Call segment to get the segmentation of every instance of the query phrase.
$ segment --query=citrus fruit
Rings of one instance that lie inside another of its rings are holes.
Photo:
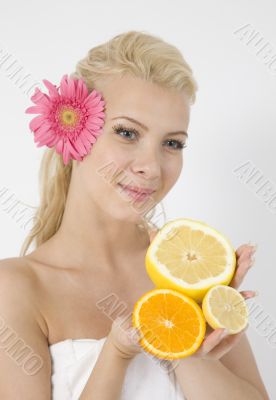
[[[248,309],[243,296],[235,289],[229,286],[221,285],[217,285],[209,290],[203,299],[202,304],[202,309],[207,322],[213,329],[222,328],[227,328],[230,334],[234,334],[239,332],[245,328],[248,322]]]
[[[145,261],[146,270],[150,278],[158,288],[169,288],[177,290],[191,297],[197,302],[201,302],[204,296],[211,287],[217,284],[223,284],[227,285],[231,280],[234,274],[236,265],[236,256],[235,251],[230,242],[218,231],[203,222],[184,218],[179,218],[165,224],[158,232],[151,242],[146,252]]]
[[[154,289],[144,294],[135,304],[132,316],[133,326],[139,330],[141,337],[139,341],[140,345],[149,353],[161,359],[175,359],[187,357],[196,351],[201,344],[204,338],[206,330],[206,322],[202,311],[199,305],[191,298],[179,292],[169,289]]]

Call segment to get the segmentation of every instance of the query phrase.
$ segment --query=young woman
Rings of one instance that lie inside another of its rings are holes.
[[[73,148],[66,142],[59,141],[45,150],[40,171],[41,185],[41,200],[32,231],[23,246],[19,257],[0,260],[0,313],[1,317],[0,392],[1,399],[77,400],[94,399],[108,400],[185,399],[193,400],[226,399],[258,400],[268,398],[249,343],[244,332],[226,337],[220,337],[220,330],[209,331],[201,347],[193,356],[179,360],[176,366],[166,371],[161,362],[147,355],[139,346],[137,333],[132,329],[130,316],[135,302],[147,291],[155,288],[145,271],[144,262],[146,251],[157,229],[148,217],[153,208],[141,211],[143,203],[151,197],[157,205],[174,186],[182,171],[191,106],[195,100],[196,84],[190,67],[176,48],[157,37],[142,32],[130,31],[117,36],[108,42],[91,49],[85,58],[78,63],[71,78],[84,80],[90,93],[95,90],[101,93],[105,103],[105,118],[102,131],[94,140],[87,132],[92,144],[90,151],[87,138]],[[252,246],[243,245],[237,250],[238,268],[232,284],[238,287],[251,263]],[[76,121],[74,112],[68,108],[60,113],[58,122],[71,127]],[[114,317],[102,305],[111,300],[111,309],[116,302],[125,305],[124,312]],[[37,128],[40,120],[36,120],[37,135],[46,144],[56,140]],[[61,86],[63,94],[72,94],[69,80],[63,79]],[[52,97],[58,94],[56,89],[47,82]],[[48,103],[46,97],[41,97],[43,113]],[[132,189],[146,193],[138,199]],[[28,247],[35,242],[35,249],[27,254]],[[96,117],[90,127],[99,123]]]

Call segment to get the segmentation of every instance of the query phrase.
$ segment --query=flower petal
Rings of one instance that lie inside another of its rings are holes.
[[[96,89],[93,89],[89,96],[93,98],[97,96],[99,93]]]
[[[96,124],[102,124],[102,119],[97,117],[98,116],[94,116],[92,117],[91,117],[87,120],[90,120],[88,121],[93,123]]]
[[[74,159],[81,161],[82,159],[82,158],[78,152],[75,148],[73,144],[73,142],[72,144],[69,140],[68,143],[68,145],[70,152]]]
[[[64,143],[63,139],[59,139],[59,140],[56,145],[56,149],[57,153],[61,154],[63,151]]]
[[[56,144],[60,139],[58,135],[54,135],[52,140],[49,141],[47,145],[49,146],[47,147],[54,147]]]
[[[91,146],[91,144],[86,136],[84,130],[80,135],[81,140],[85,147],[87,152],[90,150]]]
[[[94,143],[98,140],[97,139],[88,129],[85,129],[83,133],[83,136],[84,134],[90,143]]]
[[[48,132],[50,133],[46,135],[39,140],[40,143],[39,144],[40,146],[44,145],[48,145],[48,143],[50,143],[54,140],[52,139],[56,137],[55,136],[52,132]]]
[[[69,96],[71,99],[75,98],[75,84],[73,79],[69,77],[68,80],[68,92]]]
[[[41,124],[42,126],[44,122],[48,120],[47,119],[44,115],[38,115],[30,121],[29,126],[30,130],[35,131],[40,128]]]
[[[44,134],[48,131],[52,129],[52,125],[48,120],[44,120],[46,121],[38,127],[35,132],[35,133],[41,135],[39,134]]]
[[[58,92],[57,87],[54,85],[49,81],[45,79],[43,79],[43,82],[44,84],[47,88],[51,97],[54,98],[56,98],[60,96]]]
[[[61,95],[66,98],[71,98],[70,95],[70,91],[68,85],[68,76],[69,75],[65,74],[62,79],[61,81],[60,88]]]
[[[88,113],[91,114],[99,116],[103,109],[103,107],[99,105],[95,106],[94,106],[90,108],[89,106],[88,109]]]
[[[34,135],[34,142],[36,143],[40,142],[39,143],[45,144],[49,142],[53,142],[55,135],[51,132],[48,133],[48,134],[41,137],[36,137],[38,136]]]
[[[37,116],[30,121],[29,126],[34,135],[34,140],[38,147],[45,145],[49,147],[55,146],[57,153],[62,155],[64,163],[67,165],[70,159],[82,160],[84,155],[86,155],[90,152],[92,145],[96,143],[98,137],[102,132],[102,127],[104,124],[105,113],[103,112],[105,103],[101,93],[94,88],[90,94],[84,79],[79,79],[71,78],[66,74],[62,77],[59,88],[47,80],[42,80],[50,95],[43,93],[37,86],[31,99],[35,105],[26,109],[25,113],[34,114],[42,114]],[[59,128],[58,124],[54,122],[55,114],[57,108],[69,104],[72,99],[72,107],[76,99],[76,105],[80,112],[89,118],[81,121],[83,125],[80,132],[79,130],[80,126],[76,127],[77,130],[72,129],[70,137],[65,136]]]
[[[65,164],[66,165],[67,165],[70,159],[70,153],[68,145],[68,144],[67,140],[64,144],[63,151],[63,160]]]
[[[93,135],[97,138],[98,137],[102,134],[103,134],[103,129],[97,129],[99,130],[93,131]]]
[[[82,80],[84,79],[79,79],[76,93],[77,98],[82,102],[88,95],[88,90],[84,81]]]
[[[52,140],[52,136],[56,134],[53,131],[49,130],[45,131],[40,131],[42,132],[36,131],[34,134],[34,140],[37,141],[41,141],[45,138],[51,138]]]
[[[101,100],[101,96],[100,95],[93,98],[89,96],[84,100],[83,104],[87,106],[97,106]]]
[[[45,105],[47,107],[51,108],[51,104],[52,104],[48,95],[47,95],[42,92],[36,87],[35,89],[35,93],[34,94],[31,98],[31,100],[35,103],[39,105],[40,104]]]
[[[95,132],[99,130],[100,128],[100,126],[96,124],[94,124],[90,122],[86,122],[86,128],[87,128],[92,132],[94,133]]]
[[[81,156],[85,155],[86,154],[86,150],[85,146],[84,146],[82,141],[79,136],[79,138],[74,142],[74,146]]]
[[[25,113],[36,114],[44,114],[48,115],[49,111],[49,108],[44,106],[45,105],[39,105],[35,106],[32,106],[26,109],[25,112]]]

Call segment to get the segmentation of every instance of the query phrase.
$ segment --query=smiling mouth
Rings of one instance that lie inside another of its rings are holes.
[[[119,183],[118,184],[118,185],[122,190],[125,193],[130,197],[135,200],[140,201],[144,200],[148,198],[153,194],[151,193],[146,193],[134,191],[124,186]]]

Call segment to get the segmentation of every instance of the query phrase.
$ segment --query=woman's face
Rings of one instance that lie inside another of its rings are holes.
[[[92,146],[90,154],[81,161],[73,161],[73,179],[78,188],[79,193],[87,195],[88,202],[92,202],[101,210],[113,218],[130,222],[141,223],[142,216],[163,199],[173,186],[181,173],[183,162],[183,151],[179,146],[179,142],[186,142],[186,136],[182,133],[171,133],[181,131],[187,132],[190,108],[188,99],[184,92],[180,94],[141,79],[128,76],[121,78],[111,78],[94,87],[101,92],[105,101],[105,122],[103,130],[96,143]],[[117,182],[121,182],[125,185],[135,186],[155,190],[152,194],[139,201],[130,197]],[[130,121],[127,117],[137,121]]]

